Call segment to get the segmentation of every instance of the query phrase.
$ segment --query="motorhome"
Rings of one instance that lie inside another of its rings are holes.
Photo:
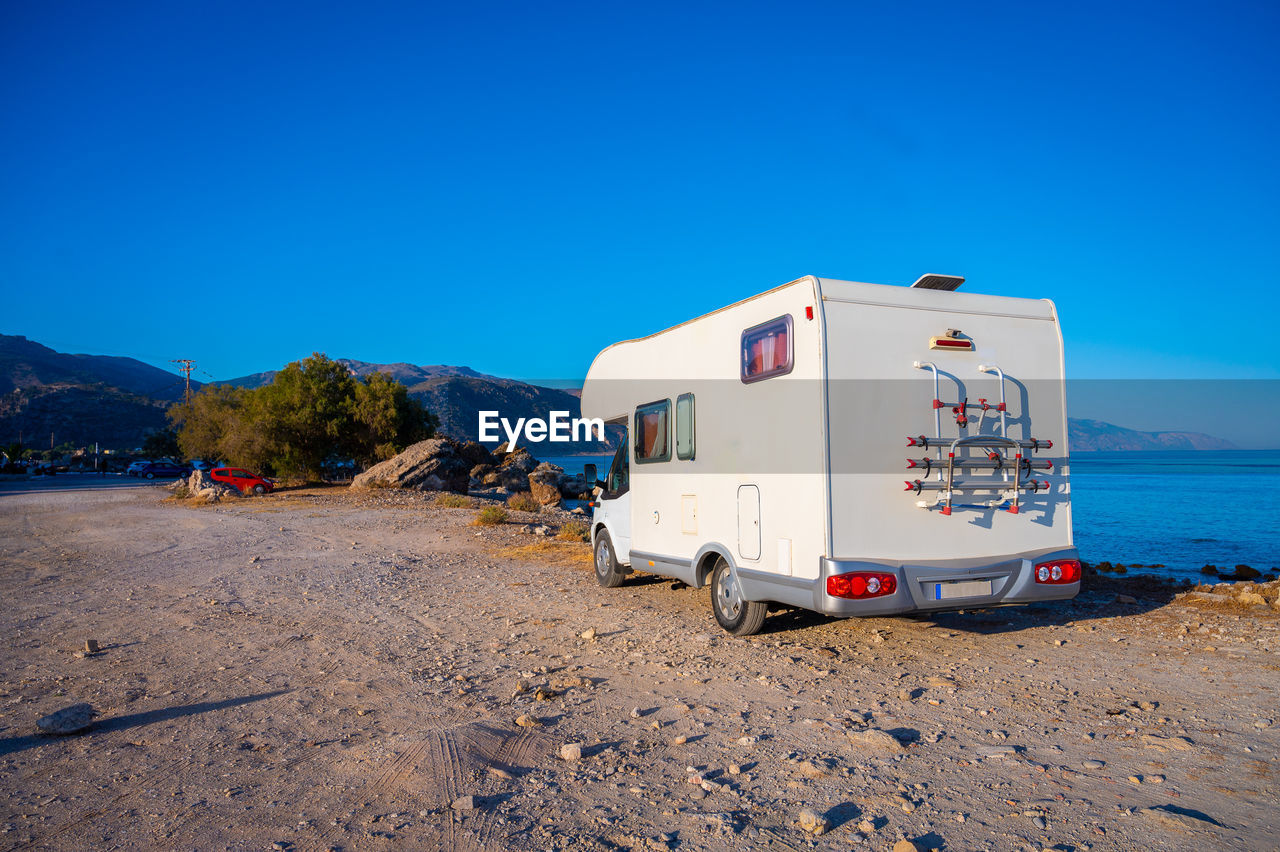
[[[582,390],[582,415],[625,428],[625,435],[599,487],[590,526],[596,577],[606,587],[618,586],[633,570],[657,574],[710,590],[715,619],[738,636],[757,632],[774,603],[837,616],[874,616],[1069,599],[1078,593],[1081,568],[1072,540],[1062,341],[1056,308],[1051,301],[958,292],[963,277],[926,274],[909,287],[804,277],[646,337],[613,344],[594,358]]]

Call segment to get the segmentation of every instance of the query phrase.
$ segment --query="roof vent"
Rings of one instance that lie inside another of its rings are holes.
[[[914,288],[937,290],[953,291],[960,287],[966,279],[960,276],[933,274],[924,274],[910,286]]]

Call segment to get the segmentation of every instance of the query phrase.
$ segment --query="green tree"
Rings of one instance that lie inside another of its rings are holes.
[[[172,406],[168,415],[178,431],[178,442],[183,453],[193,457],[224,459],[240,467],[317,478],[326,460],[334,456],[352,458],[363,463],[389,458],[411,443],[431,436],[438,421],[409,395],[405,387],[382,373],[360,380],[341,364],[317,353],[280,371],[271,383],[252,390],[210,385],[197,393],[189,403]]]
[[[147,436],[142,445],[142,451],[148,458],[180,457],[182,453],[175,430],[171,429],[161,429]]]
[[[438,425],[438,419],[427,411],[419,401],[410,397],[405,386],[384,373],[372,373],[356,384],[353,411],[353,423],[347,453],[358,462],[366,465],[392,457],[413,443],[432,437]]]

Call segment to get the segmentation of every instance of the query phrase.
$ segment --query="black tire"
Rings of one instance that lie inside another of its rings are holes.
[[[602,529],[597,535],[594,550],[594,560],[596,578],[601,586],[607,588],[614,588],[622,584],[625,577],[625,573],[617,562],[615,551],[607,531]]]
[[[149,480],[151,480],[155,478],[155,474],[153,472],[149,472],[145,474],[145,478]]]
[[[726,560],[722,556],[717,562],[710,581],[713,611],[718,624],[729,633],[739,636],[753,635],[761,630],[767,611],[767,603],[742,600],[740,590]]]
[[[266,492],[265,486],[258,484],[254,485],[252,490],[255,495],[260,496],[264,495]]]

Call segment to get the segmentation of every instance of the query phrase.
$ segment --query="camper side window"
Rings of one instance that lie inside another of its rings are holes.
[[[670,400],[663,400],[637,407],[635,414],[635,454],[637,463],[648,463],[669,461],[671,457],[670,442]]]
[[[676,450],[677,458],[681,460],[690,460],[694,458],[695,452],[695,433],[694,394],[686,393],[677,397],[676,404]]]
[[[791,372],[793,364],[792,331],[792,319],[789,314],[743,331],[741,341],[741,378],[744,383],[754,382]]]

